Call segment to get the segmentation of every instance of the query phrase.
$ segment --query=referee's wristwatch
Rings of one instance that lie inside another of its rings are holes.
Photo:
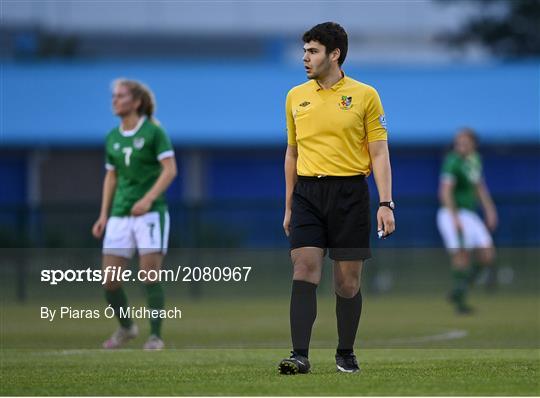
[[[383,207],[382,206],[390,208],[393,212],[395,209],[395,205],[394,201],[387,201],[385,202],[381,202],[379,203],[379,207]]]

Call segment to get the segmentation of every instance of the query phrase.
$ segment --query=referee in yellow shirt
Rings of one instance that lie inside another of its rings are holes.
[[[288,143],[285,159],[286,197],[285,215],[283,225],[290,242],[293,276],[290,310],[290,319],[293,348],[291,357],[280,361],[279,370],[282,374],[308,373],[310,369],[308,354],[312,327],[316,317],[316,289],[320,281],[326,249],[334,263],[333,267],[338,337],[336,364],[338,371],[347,373],[358,372],[359,368],[353,349],[362,307],[360,284],[363,261],[370,257],[369,237],[371,233],[369,195],[366,178],[373,169],[380,200],[377,216],[377,230],[382,238],[391,234],[395,228],[391,190],[391,176],[385,116],[377,91],[372,87],[346,76],[341,68],[347,54],[348,40],[346,31],[338,23],[326,22],[315,26],[303,35],[304,49],[303,61],[309,81],[290,90],[286,100],[286,112]]]

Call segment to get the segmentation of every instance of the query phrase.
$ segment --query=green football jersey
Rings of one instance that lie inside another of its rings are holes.
[[[160,160],[175,155],[170,140],[162,128],[150,120],[143,118],[132,132],[124,132],[118,126],[110,131],[106,139],[106,168],[117,172],[117,184],[112,205],[111,216],[125,216],[130,215],[130,211],[133,205],[149,191],[159,177],[162,168]],[[150,211],[159,211],[167,208],[164,193],[154,201]]]
[[[480,157],[476,152],[464,158],[459,155],[455,152],[451,152],[445,158],[442,169],[442,177],[450,179],[454,182],[454,198],[457,208],[464,208],[474,210],[477,204],[477,198],[476,185],[480,182],[482,175],[482,163]]]

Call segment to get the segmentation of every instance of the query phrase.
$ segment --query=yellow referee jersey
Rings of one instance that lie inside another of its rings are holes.
[[[304,176],[324,175],[333,176],[370,175],[371,164],[367,143],[380,140],[387,140],[386,122],[382,105],[377,91],[372,87],[345,76],[329,89],[322,89],[314,79],[290,89],[286,101],[286,111],[288,144],[298,147],[297,174]]]

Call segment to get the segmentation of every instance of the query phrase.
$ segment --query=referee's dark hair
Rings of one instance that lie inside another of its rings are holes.
[[[302,38],[303,42],[307,43],[311,41],[316,41],[325,46],[327,55],[336,49],[340,49],[340,56],[338,60],[339,67],[344,63],[347,54],[348,46],[348,37],[346,32],[342,26],[334,22],[326,22],[317,25],[305,32]]]

